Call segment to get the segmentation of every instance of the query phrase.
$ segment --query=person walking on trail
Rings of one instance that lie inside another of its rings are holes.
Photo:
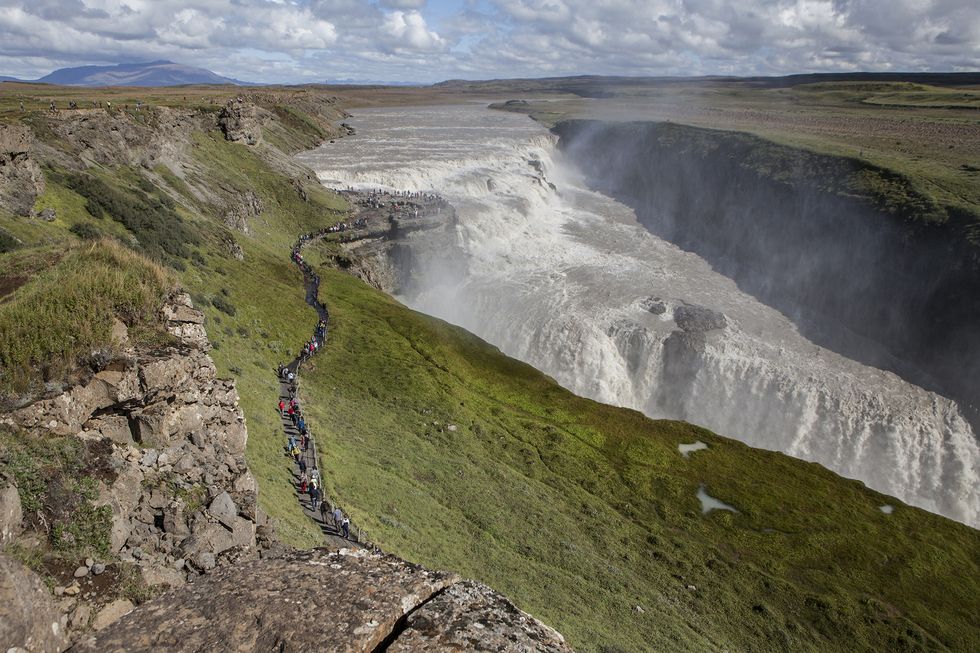
[[[299,489],[301,494],[306,494],[307,490],[308,479],[306,473],[302,471],[300,478],[300,485]]]
[[[301,434],[305,434],[306,429],[305,420],[301,417],[300,417],[297,424],[297,427]]]
[[[278,404],[278,410],[281,418],[283,414],[285,407],[285,403],[281,398]]]
[[[344,517],[341,523],[342,535],[345,539],[349,539],[349,534],[350,520],[346,517]]]
[[[321,496],[319,508],[320,516],[321,516],[321,520],[325,525],[327,520],[327,516],[330,514],[328,502],[325,498]]]
[[[338,505],[334,508],[333,515],[334,526],[339,531],[343,515],[341,510]]]
[[[298,464],[300,462],[301,458],[301,452],[300,450],[295,444],[292,450],[292,454],[296,463]]]
[[[315,480],[311,480],[310,485],[309,493],[310,497],[310,510],[314,512],[319,502],[320,493],[320,489],[316,483]]]
[[[301,457],[299,461],[299,469],[301,473],[301,474],[305,475],[307,471],[308,467],[305,458]]]

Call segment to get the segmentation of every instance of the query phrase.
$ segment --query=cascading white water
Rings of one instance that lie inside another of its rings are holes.
[[[980,522],[980,452],[975,435],[953,401],[910,384],[890,373],[859,364],[806,341],[786,317],[744,293],[700,258],[645,232],[627,207],[590,190],[562,160],[550,133],[523,116],[489,111],[480,105],[366,110],[353,119],[359,134],[300,156],[328,186],[439,192],[458,208],[455,261],[462,255],[468,272],[460,276],[445,263],[450,254],[427,249],[419,251],[423,272],[403,301],[414,308],[456,323],[542,370],[573,391],[609,403],[636,408],[651,416],[684,419],[746,442],[819,463],[905,501],[975,526]],[[708,321],[687,319],[692,309]]]

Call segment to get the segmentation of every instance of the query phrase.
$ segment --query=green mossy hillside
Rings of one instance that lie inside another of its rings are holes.
[[[977,650],[980,634],[975,624],[980,535],[973,529],[900,503],[814,464],[746,446],[685,423],[651,420],[639,414],[576,397],[533,368],[514,361],[467,332],[414,312],[341,272],[324,271],[322,291],[333,317],[330,342],[304,376],[302,390],[327,471],[326,487],[383,548],[417,562],[479,578],[515,599],[522,607],[561,630],[580,651],[649,650],[852,651]],[[739,513],[715,511],[703,516],[696,494],[702,485],[712,495],[735,506]],[[684,459],[676,447],[699,440],[710,446]],[[890,516],[879,510],[885,504],[897,506]]]

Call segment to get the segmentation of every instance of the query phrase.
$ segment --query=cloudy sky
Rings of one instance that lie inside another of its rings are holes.
[[[0,0],[0,74],[33,79],[60,67],[169,59],[247,81],[292,83],[343,79],[430,82],[453,78],[477,79],[585,74],[623,74],[627,75],[778,74],[820,71],[882,70],[923,71],[980,70],[980,0]]]

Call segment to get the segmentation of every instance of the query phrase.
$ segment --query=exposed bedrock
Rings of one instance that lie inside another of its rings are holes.
[[[703,257],[743,289],[789,316],[808,339],[860,362],[892,371],[920,386],[956,399],[978,432],[980,411],[980,249],[968,242],[964,215],[935,206],[897,175],[857,161],[808,153],[775,145],[751,136],[659,123],[613,123],[570,121],[556,126],[561,146],[595,187],[632,207],[643,225],[653,233]],[[891,190],[875,190],[875,179]]]
[[[168,594],[140,607],[101,632],[77,644],[74,651],[204,651],[227,650],[229,642],[235,642],[235,650],[264,651],[332,650],[337,651],[428,651],[432,650],[543,651],[561,653],[571,650],[558,633],[515,607],[512,603],[486,586],[470,581],[461,581],[455,574],[430,571],[388,555],[343,549],[332,552],[321,550],[291,552],[280,558],[254,560],[216,571],[185,590]]]

